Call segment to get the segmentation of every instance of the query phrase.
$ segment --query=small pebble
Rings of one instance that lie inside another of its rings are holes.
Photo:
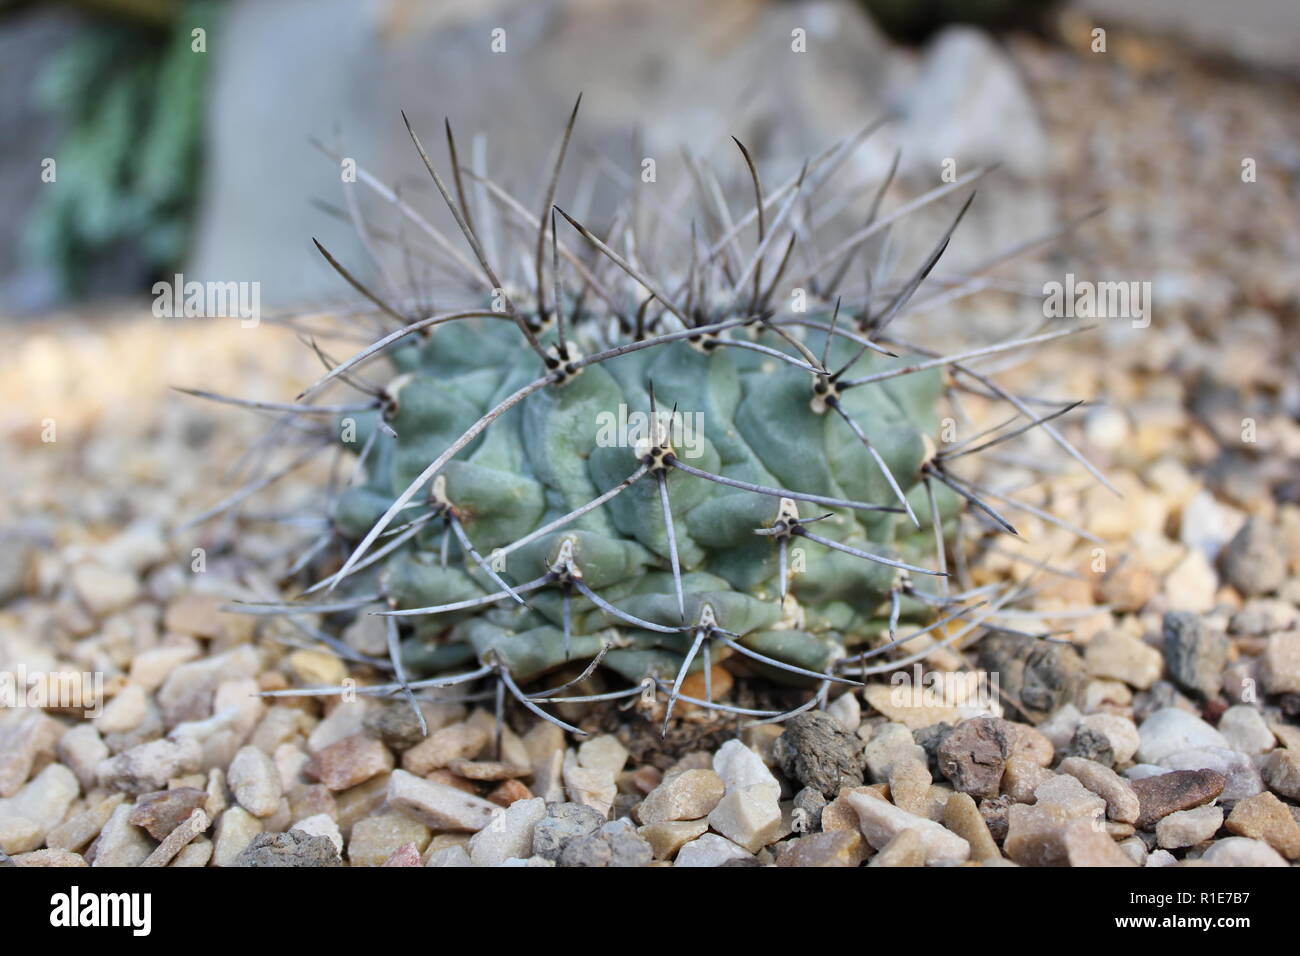
[[[1166,849],[1176,849],[1195,845],[1211,838],[1223,824],[1224,816],[1221,808],[1207,805],[1191,809],[1173,812],[1158,822],[1155,829],[1158,845]]]
[[[336,792],[349,789],[363,782],[393,769],[395,760],[388,748],[379,740],[364,734],[352,734],[316,752],[305,770],[309,778],[317,779],[329,789]]]

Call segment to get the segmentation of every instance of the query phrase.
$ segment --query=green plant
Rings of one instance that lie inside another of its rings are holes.
[[[892,173],[878,189],[866,219],[831,250],[795,265],[795,209],[836,171],[859,139],[838,143],[770,193],[741,145],[757,201],[735,224],[719,214],[710,241],[690,230],[680,266],[657,277],[643,268],[623,225],[605,242],[554,203],[574,107],[539,214],[528,211],[484,175],[460,168],[449,128],[453,186],[446,185],[412,129],[411,137],[469,246],[469,257],[363,169],[357,175],[427,235],[477,293],[477,305],[440,314],[374,291],[317,243],[328,262],[373,304],[384,334],[283,405],[241,402],[298,416],[324,415],[355,459],[355,479],[331,500],[332,525],[318,545],[345,543],[346,558],[293,603],[243,606],[255,614],[375,614],[384,619],[393,681],[364,691],[392,695],[493,679],[526,707],[568,728],[540,704],[593,698],[561,694],[600,666],[622,678],[623,688],[597,695],[602,700],[658,696],[666,726],[687,672],[704,669],[702,707],[773,721],[797,712],[736,706],[712,699],[709,664],[727,657],[768,678],[813,688],[801,711],[822,699],[829,685],[894,671],[973,634],[1016,590],[957,592],[948,587],[947,552],[959,510],[972,506],[998,531],[1016,532],[973,483],[953,473],[954,459],[1046,423],[1074,406],[1046,403],[1039,412],[964,363],[1077,331],[1073,327],[945,356],[907,344],[892,328],[939,260],[974,196],[968,197],[911,276],[889,286],[868,267],[866,287],[850,301],[837,293],[855,256],[909,208],[881,214]],[[955,373],[1014,404],[1023,423],[936,450],[943,376]],[[481,235],[487,208],[467,202],[467,178],[531,236],[518,275],[504,282]],[[366,396],[356,404],[320,405],[316,397],[342,384]],[[556,670],[567,678],[546,691],[522,688]],[[927,193],[927,203],[962,190],[972,176]],[[367,226],[349,204],[367,247],[387,235]],[[808,299],[807,310],[783,308],[785,296]],[[326,632],[316,634],[350,656],[357,654]],[[390,380],[372,384],[386,365]]]
[[[38,102],[62,123],[65,131],[55,154],[59,177],[30,223],[26,238],[29,255],[53,268],[66,293],[83,294],[93,263],[129,245],[146,268],[159,273],[175,266],[184,252],[201,176],[202,132],[209,57],[193,49],[192,30],[211,30],[218,9],[207,0],[190,0],[173,22],[165,24],[110,20],[93,20],[45,65],[35,83]]]

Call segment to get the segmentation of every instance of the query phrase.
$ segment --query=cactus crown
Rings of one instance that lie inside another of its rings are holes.
[[[472,307],[438,314],[369,287],[317,243],[328,264],[369,302],[379,337],[284,405],[233,401],[286,414],[336,417],[343,447],[355,454],[352,479],[331,495],[332,527],[295,572],[341,542],[347,557],[294,603],[241,606],[249,614],[377,614],[386,629],[387,658],[361,655],[327,633],[315,636],[393,677],[363,692],[414,697],[424,690],[487,680],[537,714],[578,733],[540,706],[558,700],[591,700],[573,688],[600,665],[624,679],[625,687],[596,697],[656,700],[666,726],[690,670],[703,670],[703,694],[685,697],[696,706],[768,722],[813,706],[830,688],[905,666],[977,632],[1016,592],[949,588],[946,544],[964,508],[976,511],[989,531],[1016,532],[977,486],[953,473],[952,460],[1047,422],[1075,405],[1030,405],[964,363],[1066,334],[1055,331],[948,356],[895,337],[891,325],[908,309],[974,197],[965,202],[913,273],[890,286],[868,265],[863,290],[839,292],[854,258],[908,209],[960,190],[983,173],[969,174],[888,215],[881,209],[894,169],[879,187],[864,223],[820,255],[809,235],[821,227],[808,202],[874,126],[809,160],[797,176],[769,191],[737,139],[756,197],[751,211],[733,221],[710,174],[696,168],[710,238],[694,225],[671,242],[681,262],[653,273],[624,213],[602,239],[554,202],[576,109],[562,134],[541,207],[529,211],[481,172],[460,167],[449,125],[452,186],[443,181],[408,120],[411,139],[469,247],[467,253],[362,168],[357,177],[433,243],[426,254],[475,292]],[[1020,424],[938,451],[934,437],[946,374],[1014,405]],[[725,658],[774,680],[812,687],[812,696],[794,711],[744,708],[712,699],[712,664]],[[527,234],[517,273],[504,282],[489,234]],[[364,400],[333,406],[316,400],[330,386],[347,386]],[[521,687],[567,665],[571,680],[529,693]],[[381,236],[350,211],[367,249]],[[795,288],[806,309],[777,307]],[[371,384],[385,363],[392,369],[387,385]]]

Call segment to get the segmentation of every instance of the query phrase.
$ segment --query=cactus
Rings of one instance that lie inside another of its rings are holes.
[[[912,663],[974,634],[1014,592],[956,591],[949,584],[947,554],[960,511],[973,508],[992,531],[1016,533],[978,487],[954,473],[953,459],[1040,425],[1079,458],[1048,421],[1075,406],[1045,403],[1037,410],[962,363],[1075,332],[1068,328],[947,356],[904,343],[891,330],[943,253],[974,196],[968,197],[912,274],[888,289],[868,267],[867,289],[850,300],[836,292],[854,258],[899,215],[880,213],[891,175],[879,188],[865,224],[811,264],[795,266],[796,206],[835,173],[861,136],[836,144],[775,190],[764,191],[756,165],[737,140],[756,198],[751,212],[734,222],[719,215],[711,241],[690,230],[679,267],[652,277],[624,237],[604,241],[555,203],[559,172],[577,113],[576,105],[562,136],[540,214],[529,211],[482,174],[460,168],[448,126],[453,186],[446,185],[408,121],[411,139],[468,244],[469,256],[362,169],[358,177],[432,238],[445,259],[479,290],[476,306],[438,314],[373,290],[317,243],[332,268],[371,302],[384,334],[277,409],[291,416],[324,415],[354,459],[354,479],[331,499],[332,526],[320,545],[343,543],[346,557],[292,603],[241,606],[253,614],[374,614],[385,621],[389,659],[367,659],[393,677],[362,692],[414,698],[421,690],[486,681],[536,713],[580,734],[541,706],[559,700],[657,698],[666,729],[688,673],[703,670],[704,694],[684,698],[696,706],[764,721],[778,720],[823,701],[831,683],[854,684]],[[938,451],[936,438],[945,376],[957,375],[1015,405],[1021,425]],[[727,658],[745,662],[746,673],[811,690],[795,711],[746,708],[712,699],[711,664]],[[535,237],[510,282],[503,282],[481,232],[487,209],[468,204],[465,179]],[[579,697],[573,687],[598,666],[617,676],[621,690]],[[335,385],[361,392],[363,401],[338,405],[319,404],[316,397]],[[794,288],[807,289],[808,309],[788,312],[777,304]],[[959,192],[979,173],[934,190],[912,206]],[[557,670],[568,679],[549,689],[524,691]],[[350,217],[368,242],[376,237],[351,203]],[[316,634],[353,659],[359,655],[328,634]],[[755,246],[742,253],[740,237],[752,227]]]

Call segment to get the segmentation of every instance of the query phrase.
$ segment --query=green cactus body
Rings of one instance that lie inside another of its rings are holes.
[[[669,634],[638,627],[561,584],[531,592],[527,608],[513,602],[420,618],[405,651],[412,665],[427,656],[428,644],[469,643],[479,657],[491,651],[507,661],[517,679],[527,680],[612,644],[602,663],[631,681],[674,676],[706,604],[720,627],[760,654],[809,670],[824,671],[851,648],[870,641],[883,630],[880,617],[900,570],[807,541],[791,547],[788,598],[780,598],[778,544],[758,533],[778,520],[780,499],[715,483],[673,468],[664,475],[680,565],[685,618],[679,611],[657,477],[649,473],[601,506],[509,553],[502,550],[625,481],[640,465],[653,431],[650,387],[675,457],[694,468],[752,484],[862,502],[888,502],[892,494],[883,472],[839,416],[815,409],[808,374],[758,352],[679,342],[631,353],[583,370],[566,383],[534,394],[505,414],[443,469],[437,487],[480,556],[507,582],[517,586],[546,575],[567,543],[584,585],[634,618],[684,630]],[[389,421],[396,434],[373,434],[377,412],[340,432],[354,451],[370,443],[366,481],[341,496],[335,516],[339,528],[354,540],[366,531],[425,465],[490,408],[536,373],[536,356],[509,322],[474,319],[439,329],[420,346],[404,348]],[[844,395],[843,409],[855,418],[904,491],[914,493],[937,420],[938,369],[855,388]],[[442,547],[447,530],[431,522],[373,573],[383,593],[400,609],[436,607],[488,596],[502,589],[453,537]],[[797,503],[803,518],[818,517],[817,534],[854,548],[897,559],[919,560],[929,540],[929,506],[913,495],[924,528],[916,534],[902,514]],[[901,364],[905,359],[868,355],[854,366],[865,375]],[[854,343],[835,338],[826,363],[832,367],[853,357]],[[951,515],[956,498],[944,488],[941,510]],[[806,342],[820,354],[825,333],[813,333]],[[805,681],[809,679],[768,667],[773,676]],[[570,640],[562,638],[567,600]]]
[[[338,436],[356,459],[352,481],[330,500],[332,542],[348,552],[308,593],[330,586],[331,598],[252,608],[251,613],[301,614],[343,610],[384,616],[389,661],[395,680],[371,691],[392,694],[492,679],[522,705],[574,731],[538,705],[555,699],[519,687],[558,669],[581,676],[598,665],[623,680],[601,699],[667,693],[666,724],[689,670],[705,668],[705,707],[728,710],[711,696],[712,662],[743,658],[749,673],[818,689],[908,665],[929,653],[921,636],[961,618],[949,642],[982,624],[971,612],[1016,597],[948,591],[945,544],[969,504],[993,533],[1015,529],[951,469],[951,461],[981,446],[935,453],[944,376],[960,374],[975,391],[1009,402],[1029,423],[987,441],[994,445],[1074,408],[1071,402],[1041,413],[958,362],[1047,340],[1068,330],[946,355],[903,343],[886,332],[940,259],[971,198],[914,273],[889,288],[868,264],[865,286],[843,302],[835,290],[872,232],[888,180],[875,198],[867,225],[822,260],[807,252],[799,278],[786,274],[799,233],[786,217],[800,193],[832,174],[858,141],[849,139],[808,163],[798,177],[768,193],[743,145],[756,197],[754,211],[732,229],[715,220],[707,238],[690,231],[689,260],[655,276],[614,249],[636,247],[629,218],[619,218],[608,245],[552,203],[576,108],[563,137],[541,216],[492,188],[493,197],[537,239],[503,283],[471,217],[458,166],[454,198],[412,129],[411,138],[474,256],[472,260],[441,239],[447,271],[476,296],[474,310],[439,314],[368,287],[317,243],[331,267],[378,308],[374,321],[403,323],[308,387],[284,413],[337,415]],[[313,404],[320,390],[343,383],[373,400],[341,407]],[[399,199],[400,211],[430,237],[439,232]],[[730,712],[778,720],[790,713],[731,707]],[[365,173],[360,180],[392,203],[397,197]],[[744,254],[743,230],[753,222],[757,243]],[[670,253],[641,250],[647,261],[673,261]],[[961,183],[931,191],[926,203],[957,189]],[[483,201],[472,212],[480,225],[490,211]],[[1097,473],[1054,431],[1056,442]],[[557,213],[573,228],[558,236]]]

